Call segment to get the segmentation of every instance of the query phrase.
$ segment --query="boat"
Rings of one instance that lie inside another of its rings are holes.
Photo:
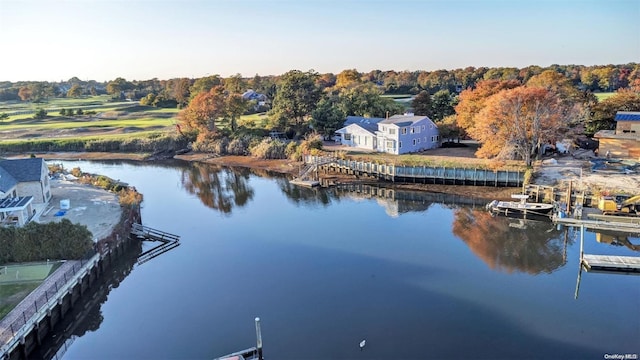
[[[529,202],[526,200],[530,197],[525,194],[515,194],[510,196],[520,201],[502,201],[494,200],[485,206],[486,208],[493,213],[498,213],[507,215],[512,214],[525,215],[529,214],[534,215],[548,215],[554,208],[553,204]]]

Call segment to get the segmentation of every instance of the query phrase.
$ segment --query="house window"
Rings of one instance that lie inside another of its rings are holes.
[[[402,133],[403,135],[407,134],[407,128],[405,127],[402,128]]]
[[[386,143],[386,147],[389,149],[393,149],[394,148],[394,144],[393,141],[387,141]]]
[[[413,142],[413,146],[417,145],[416,144],[416,139],[412,139],[414,140],[411,142]]]
[[[425,130],[425,125],[422,125],[422,130]]]
[[[402,148],[402,141],[399,141],[399,148]]]
[[[430,127],[432,130],[434,128],[434,124],[431,124]]]
[[[415,132],[415,127],[411,127],[410,132],[412,134],[416,133]]]
[[[394,135],[396,134],[396,130],[394,128],[390,128],[389,127],[388,132],[390,135]]]
[[[344,139],[347,140],[351,140],[351,134],[347,133],[344,134]]]
[[[415,129],[415,133],[420,133],[420,126],[416,126]]]
[[[365,136],[364,139],[364,145],[367,145],[367,141],[368,137]]]
[[[420,143],[420,138],[417,138],[417,143]]]

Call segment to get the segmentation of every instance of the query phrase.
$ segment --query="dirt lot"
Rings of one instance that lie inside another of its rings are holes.
[[[85,225],[92,233],[95,241],[99,240],[108,236],[119,222],[122,211],[116,194],[88,185],[80,184],[72,181],[58,180],[52,180],[51,185],[52,197],[47,208],[40,215],[38,221],[43,223],[65,219],[69,220],[73,223],[79,223]],[[70,203],[70,209],[62,216],[54,216],[60,210],[60,200],[68,199]]]

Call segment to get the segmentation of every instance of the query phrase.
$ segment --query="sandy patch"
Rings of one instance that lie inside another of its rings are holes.
[[[65,219],[69,220],[73,223],[79,223],[86,226],[93,235],[94,242],[100,240],[110,235],[120,220],[122,211],[116,194],[91,186],[63,180],[51,180],[51,187],[52,197],[48,206],[39,217],[37,221],[43,223]],[[63,216],[56,216],[57,212],[61,211],[60,201],[64,199],[69,199],[70,207]]]
[[[573,187],[577,189],[589,189],[593,192],[594,190],[614,192],[623,192],[631,194],[640,194],[640,174],[636,173],[630,174],[616,174],[596,172],[591,172],[591,163],[587,160],[576,159],[569,155],[546,160],[539,163],[534,169],[534,175],[533,184],[566,187],[570,180]]]

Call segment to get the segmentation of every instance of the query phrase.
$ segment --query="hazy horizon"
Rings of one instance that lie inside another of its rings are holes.
[[[561,65],[596,65],[623,64],[640,61],[640,0],[592,0],[528,1],[484,0],[448,1],[432,0],[366,1],[362,0],[260,1],[251,0],[175,1],[94,1],[0,0],[0,45],[5,51],[0,60],[0,81],[65,81],[75,76],[83,80],[107,81],[122,77],[128,80],[167,79],[182,77],[193,78],[216,74],[226,77],[239,73],[244,77],[278,75],[294,69],[336,74],[345,69],[355,69],[365,73],[372,70],[427,71],[473,67],[515,67]]]

